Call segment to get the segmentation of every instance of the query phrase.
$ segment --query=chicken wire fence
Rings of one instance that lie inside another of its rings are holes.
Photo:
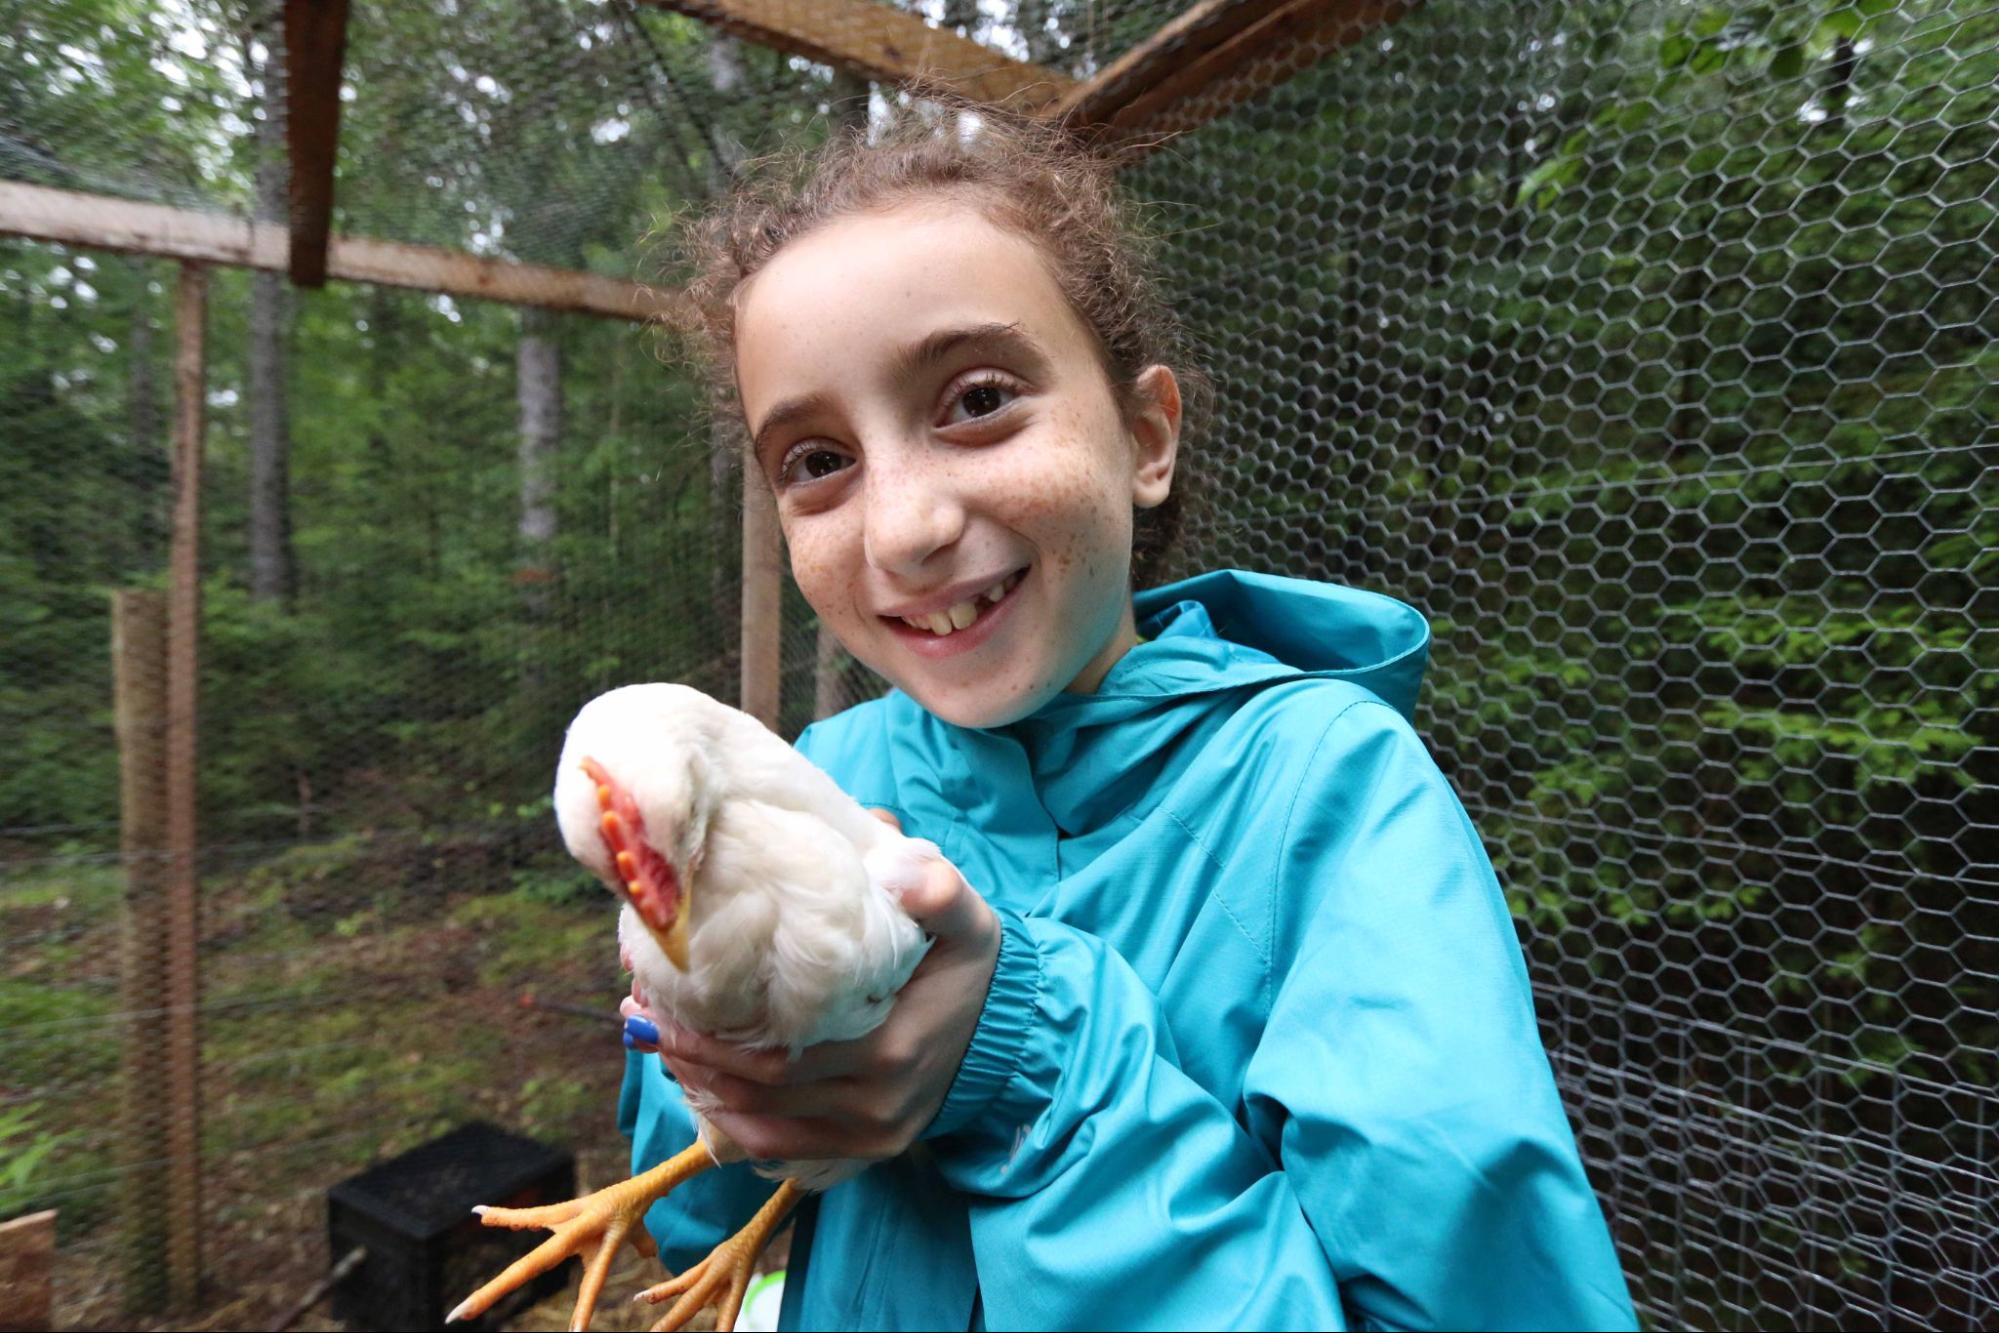
[[[1999,7],[1969,3],[1463,3],[1310,28],[1275,56],[1199,90],[1163,119],[1178,135],[1126,171],[1159,242],[1162,275],[1218,387],[1216,420],[1189,448],[1195,503],[1172,574],[1227,564],[1371,587],[1420,606],[1436,634],[1419,726],[1487,841],[1519,925],[1551,1058],[1643,1317],[1660,1327],[1981,1326],[1999,1317],[1999,848],[1995,285]],[[687,376],[626,325],[367,286],[289,293],[277,279],[217,271],[210,295],[202,621],[200,1118],[210,1326],[257,1326],[325,1266],[321,1189],[464,1118],[489,1118],[583,1149],[586,1180],[616,1171],[613,909],[556,847],[544,797],[562,723],[590,693],[630,679],[675,678],[735,696],[741,483]],[[108,591],[165,581],[172,264],[0,239],[8,332],[0,357],[0,1215],[59,1207],[59,1320],[116,1323],[162,1226],[148,1042],[166,1015],[132,980],[151,949],[142,868],[123,855]],[[710,198],[744,157],[864,117],[885,91],[636,5],[437,2],[355,20],[335,230],[629,275],[648,219]],[[0,6],[0,179],[275,217],[275,10],[217,5],[130,13],[86,5]],[[1171,6],[1042,3],[930,11],[996,50],[1083,79],[1169,19]],[[783,730],[878,690],[785,591]]]

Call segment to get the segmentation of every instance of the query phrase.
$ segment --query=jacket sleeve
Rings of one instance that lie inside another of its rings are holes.
[[[1603,1220],[1583,1173],[1540,1045],[1516,940],[1492,871],[1461,807],[1406,722],[1386,705],[1357,704],[1326,726],[1278,838],[1272,885],[1290,956],[1273,960],[1271,1015],[1249,1060],[1237,1115],[1182,1071],[1160,1005],[1130,966],[1102,941],[1061,923],[1002,912],[1003,941],[991,992],[963,1067],[930,1135],[946,1180],[967,1194],[987,1322],[996,1327],[1406,1327],[1635,1328],[1635,1321]]]

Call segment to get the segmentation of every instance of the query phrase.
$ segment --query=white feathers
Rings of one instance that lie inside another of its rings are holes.
[[[866,1035],[884,1020],[894,997],[927,949],[927,941],[883,881],[905,880],[918,862],[939,856],[934,845],[904,835],[869,815],[822,772],[755,720],[688,687],[654,684],[615,689],[586,705],[570,727],[557,775],[554,804],[568,850],[611,885],[619,881],[601,840],[595,785],[580,769],[584,758],[594,759],[634,797],[653,847],[685,874],[691,914],[687,972],[676,969],[629,905],[618,929],[642,999],[658,1017],[740,1044],[789,1050]],[[776,1173],[819,1189],[858,1170],[861,1164],[814,1162],[782,1167]],[[701,1137],[721,1161],[743,1155],[703,1120]]]

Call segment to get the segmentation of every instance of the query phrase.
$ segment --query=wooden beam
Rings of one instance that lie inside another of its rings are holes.
[[[1075,85],[1049,113],[1080,127],[1107,124],[1125,107],[1160,83],[1175,71],[1209,54],[1243,30],[1285,6],[1288,0],[1202,0],[1135,46],[1087,82]]]
[[[1259,96],[1344,47],[1358,42],[1419,6],[1419,0],[1225,0],[1220,4],[1200,3],[1064,100],[1062,111],[1075,123],[1119,136],[1172,134],[1195,128]],[[1241,10],[1232,16],[1218,11],[1224,6]]]
[[[166,1074],[168,1173],[168,1283],[170,1300],[178,1309],[191,1309],[198,1298],[201,1269],[199,977],[198,712],[199,680],[201,483],[205,448],[205,350],[207,269],[197,263],[182,264],[176,298],[175,405],[173,476],[174,497],[168,583],[166,764],[168,879],[167,889]]]
[[[284,227],[233,217],[11,182],[0,182],[0,233],[165,258],[285,272],[289,265],[289,233]],[[643,320],[673,316],[680,302],[675,293],[605,276],[474,256],[463,252],[362,238],[333,237],[329,244],[329,277],[622,319]]]
[[[290,277],[295,285],[311,288],[322,286],[327,278],[328,249],[340,111],[340,84],[346,37],[348,0],[284,0],[284,34],[286,46],[286,126],[289,163],[290,239]]]
[[[875,81],[901,85],[922,81],[942,84],[971,99],[1005,105],[1023,113],[1040,113],[1058,102],[1075,84],[1066,76],[1007,56],[876,0],[645,0],[651,4],[700,19],[749,41],[842,69]]]

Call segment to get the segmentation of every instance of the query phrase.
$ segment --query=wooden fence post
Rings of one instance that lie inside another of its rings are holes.
[[[200,497],[205,427],[205,331],[207,271],[191,262],[181,267],[176,303],[174,511],[171,545],[167,648],[168,724],[166,741],[169,857],[167,1038],[169,1174],[168,1259],[170,1298],[177,1307],[190,1307],[198,1297],[201,1267],[200,1241],[199,932],[197,784]]]
[[[741,708],[775,731],[778,725],[781,661],[781,539],[774,499],[753,460],[746,459],[742,467],[743,487],[741,630]]]
[[[113,593],[112,622],[115,716],[121,780],[121,847],[127,883],[122,923],[121,973],[119,1243],[123,1298],[129,1310],[157,1311],[167,1297],[168,1148],[165,1107],[165,1063],[167,823],[166,770],[166,597],[159,589],[128,589]]]
[[[56,1211],[48,1210],[0,1223],[0,1329],[32,1333],[52,1328],[52,1273],[56,1236]]]

